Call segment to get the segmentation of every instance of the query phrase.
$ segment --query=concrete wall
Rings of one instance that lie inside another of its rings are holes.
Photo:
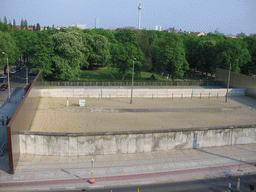
[[[18,131],[29,131],[30,127],[38,106],[40,99],[40,93],[39,95],[37,89],[41,88],[42,79],[41,72],[42,71],[40,71],[37,76],[34,80],[17,109],[14,114],[12,118],[7,126],[8,149],[9,153],[9,164],[10,174],[14,174],[14,171],[18,163],[20,155],[20,148],[19,144],[20,142],[18,133],[20,132]]]
[[[154,131],[127,132],[103,133],[85,134],[45,133],[36,133],[28,132],[19,134],[20,146],[20,152],[23,154],[50,155],[75,156],[83,155],[106,154],[131,153],[137,153],[157,151],[166,151],[182,149],[197,148],[219,146],[241,144],[256,143],[256,125],[249,126],[225,127],[207,128],[203,128],[176,130]]]
[[[248,96],[256,98],[256,78],[233,72],[231,72],[230,79],[230,85],[231,87],[242,88],[246,88],[246,96]],[[227,70],[217,68],[216,71],[216,75],[215,80],[224,83],[222,84],[227,84],[228,77],[229,71]]]
[[[76,87],[64,87],[62,88],[40,89],[36,90],[38,95],[39,93],[41,97],[96,97],[100,98],[115,97],[131,97],[131,88],[93,88],[84,87],[86,88]],[[137,88],[133,90],[133,96],[136,97],[191,97],[191,95],[194,97],[200,97],[200,94],[202,97],[215,96],[225,96],[227,89],[167,89],[147,88]],[[229,89],[229,96],[245,96],[245,89],[239,88],[241,89]]]

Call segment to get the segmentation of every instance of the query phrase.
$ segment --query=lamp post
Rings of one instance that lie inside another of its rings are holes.
[[[133,88],[133,84],[134,74],[134,62],[136,59],[135,57],[133,60],[133,65],[132,78],[131,92],[131,97],[130,104],[132,104]]]
[[[227,102],[228,98],[228,93],[230,81],[231,67],[231,61],[230,63],[229,72],[228,79],[227,90],[225,102]],[[236,59],[237,62],[239,59]]]
[[[8,55],[4,52],[2,52],[2,54],[6,54],[7,58],[7,71],[8,83],[8,87],[9,97],[9,101],[10,99],[10,83],[9,70],[8,57]]]

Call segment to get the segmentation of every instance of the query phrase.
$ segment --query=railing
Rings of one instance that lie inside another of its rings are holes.
[[[43,85],[46,86],[131,86],[131,81],[43,81]],[[216,81],[169,81],[135,81],[134,84],[134,86],[222,86],[224,85],[220,82]]]

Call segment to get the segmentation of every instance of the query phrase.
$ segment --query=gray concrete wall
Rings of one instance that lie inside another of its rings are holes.
[[[247,97],[248,96],[251,97],[256,98],[256,88],[247,88],[245,93]]]
[[[131,97],[131,88],[92,88],[84,87],[86,88],[76,87],[64,87],[62,88],[40,89],[36,90],[38,95],[39,93],[41,97],[96,97],[100,98],[117,97]],[[133,96],[136,97],[174,97],[191,97],[191,95],[194,97],[200,97],[200,94],[202,97],[215,96],[225,96],[227,89],[168,89],[146,88],[137,88],[133,90]],[[245,96],[245,89],[240,88],[238,89],[229,89],[229,96]]]
[[[104,154],[135,153],[159,151],[166,151],[182,149],[196,148],[220,146],[240,144],[256,143],[256,125],[249,126],[226,127],[208,128],[200,128],[192,129],[174,130],[139,132],[129,132],[101,133],[87,134],[43,133],[36,133],[28,132],[19,134],[20,146],[20,152],[23,154],[50,155],[73,156],[85,155]]]

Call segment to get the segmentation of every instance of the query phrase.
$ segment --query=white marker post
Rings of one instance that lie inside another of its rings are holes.
[[[90,181],[91,184],[94,184],[95,183],[95,179],[93,179],[93,175],[94,167],[94,159],[92,159],[92,179]]]

